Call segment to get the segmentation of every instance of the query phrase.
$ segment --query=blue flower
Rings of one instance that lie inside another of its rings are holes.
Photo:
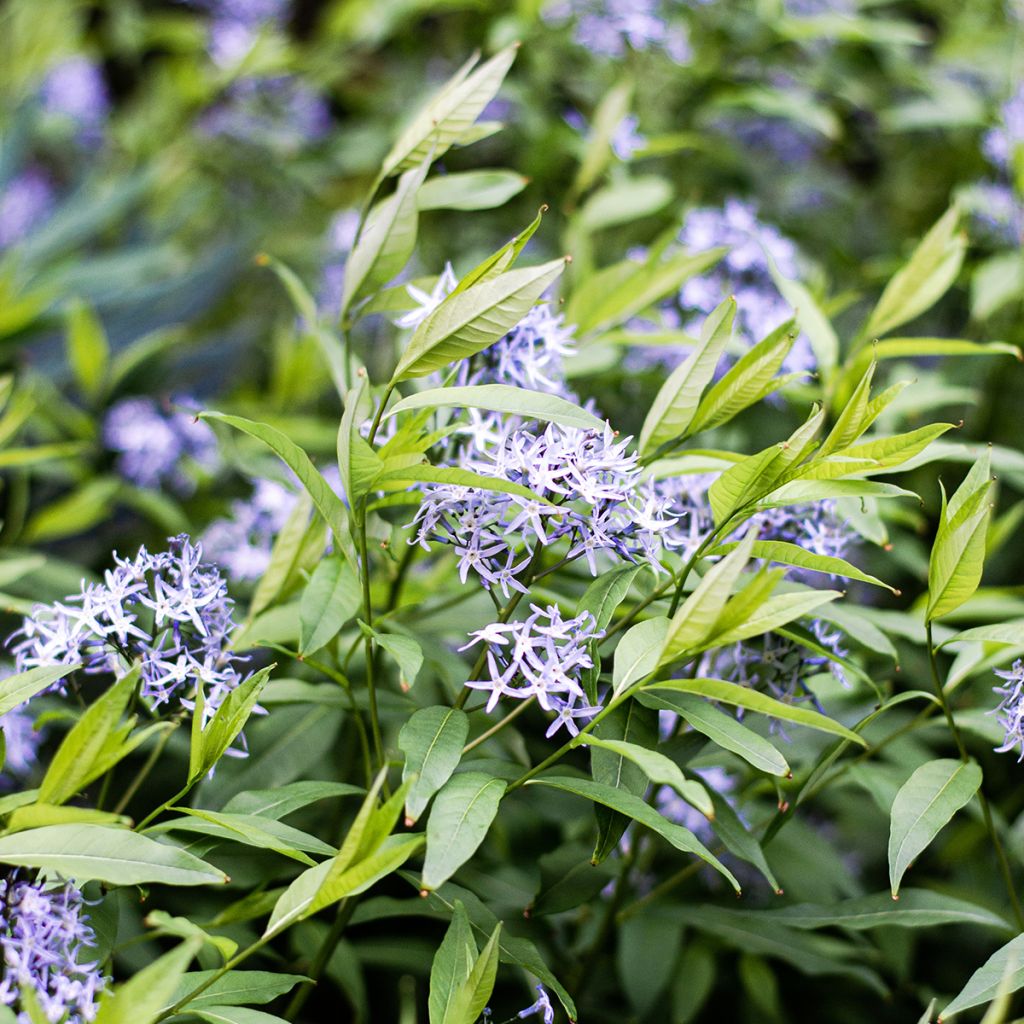
[[[152,709],[174,702],[191,711],[199,685],[204,691],[204,719],[208,719],[243,678],[236,666],[242,660],[230,651],[230,635],[235,625],[225,580],[217,566],[202,562],[202,548],[183,535],[170,539],[168,551],[152,554],[142,547],[133,559],[114,557],[115,567],[105,573],[103,583],[83,584],[81,592],[53,605],[37,605],[10,640],[17,640],[12,648],[19,672],[40,666],[82,662],[86,673],[122,676],[136,659],[141,662],[141,696]],[[53,689],[64,692],[60,682]]]
[[[55,1024],[82,1024],[95,1018],[97,993],[103,988],[105,980],[96,962],[88,962],[89,950],[95,948],[95,935],[83,916],[83,899],[81,893],[70,885],[47,889],[42,883],[25,881],[13,876],[0,880],[0,947],[3,953],[3,971],[0,983],[0,1004],[20,1009],[21,992],[31,989],[47,1019]],[[27,1012],[18,1015],[19,1024],[30,1024]]]
[[[592,706],[580,684],[581,671],[594,667],[589,648],[590,641],[603,637],[590,611],[565,621],[556,605],[544,608],[532,604],[530,616],[524,621],[492,624],[469,634],[472,639],[459,650],[466,650],[480,643],[486,644],[487,679],[466,681],[469,688],[491,691],[486,710],[491,712],[503,695],[525,700],[535,696],[541,708],[557,713],[546,734],[550,738],[563,724],[572,735],[578,734],[577,719],[590,718],[600,710],[600,706]]]
[[[1017,659],[1009,670],[994,673],[1005,681],[1005,685],[994,687],[994,691],[1001,696],[1001,700],[995,711],[999,722],[1005,730],[1005,738],[1002,745],[995,749],[999,752],[1008,752],[1020,746],[1021,752],[1018,760],[1024,760],[1024,659]]]
[[[529,1016],[538,1015],[542,1016],[543,1024],[554,1024],[554,1011],[548,994],[543,986],[539,984],[535,987],[539,994],[537,1001],[517,1014],[517,1019],[524,1019]]]

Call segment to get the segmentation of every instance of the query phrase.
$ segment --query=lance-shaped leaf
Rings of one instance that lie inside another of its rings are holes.
[[[635,624],[628,629],[616,646],[613,663],[613,695],[618,696],[650,674],[658,667],[661,653],[664,649],[670,624],[666,617],[658,616]]]
[[[781,325],[745,353],[720,380],[711,386],[701,399],[689,429],[691,435],[729,421],[741,411],[764,398],[780,385],[784,379],[775,377],[795,341],[792,320]]]
[[[429,1024],[447,1024],[451,1019],[452,1009],[463,986],[470,975],[477,958],[477,947],[465,908],[461,900],[455,899],[451,922],[433,959],[430,976],[428,1006]]]
[[[270,665],[259,670],[228,693],[208,723],[202,727],[200,705],[194,711],[193,743],[190,754],[189,783],[196,781],[212,769],[240,734],[253,710],[274,666]],[[194,728],[197,722],[201,728]]]
[[[759,770],[782,778],[790,773],[786,759],[770,742],[730,716],[718,710],[702,698],[678,692],[641,689],[634,697],[646,706],[674,712],[682,716],[691,727],[724,749],[730,751],[745,760]]]
[[[943,1010],[939,1019],[945,1021],[961,1011],[990,1002],[1002,992],[1012,993],[1024,987],[1024,935],[1018,935],[992,954],[986,962],[972,974],[965,986]]]
[[[763,248],[772,279],[782,296],[793,309],[797,323],[809,340],[819,370],[827,374],[837,363],[839,352],[839,340],[831,323],[807,288],[800,281],[784,277],[767,248]]]
[[[658,660],[658,664],[668,664],[686,652],[698,649],[710,634],[751,556],[757,533],[751,528],[733,550],[710,569],[680,608],[670,623]]]
[[[572,191],[574,196],[581,196],[595,183],[614,155],[612,141],[616,132],[629,111],[634,86],[628,79],[617,83],[604,94],[595,111]]]
[[[276,453],[295,474],[312,499],[317,509],[334,534],[337,547],[355,569],[354,556],[346,543],[348,518],[345,506],[313,464],[305,452],[279,430],[271,426],[237,416],[213,412],[203,412],[199,417],[222,422],[258,440]]]
[[[418,165],[427,157],[438,159],[465,134],[497,92],[516,56],[519,44],[512,44],[473,71],[474,60],[463,66],[436,95],[429,100],[401,133],[384,160],[381,175],[385,177]]]
[[[343,626],[356,614],[361,602],[361,594],[358,576],[342,558],[332,556],[323,560],[317,567],[304,590],[300,605],[300,653],[304,655],[315,653],[332,640]]]
[[[153,1024],[177,989],[189,964],[203,946],[204,940],[200,935],[188,938],[177,947],[146,966],[122,984],[107,988],[102,993],[94,1024]]]
[[[61,665],[36,667],[23,672],[8,676],[0,681],[0,716],[22,704],[79,668],[79,662]]]
[[[484,839],[497,813],[500,802],[506,788],[506,782],[480,772],[468,772],[451,777],[435,798],[427,824],[427,849],[423,871],[422,888],[429,890],[436,889],[451,877],[476,851]]]
[[[481,281],[461,292],[456,291],[446,299],[419,325],[398,361],[391,383],[426,375],[472,355],[494,343],[517,324],[552,283],[560,276],[566,264],[566,259],[558,259],[535,267],[511,270]]]
[[[841,591],[817,591],[810,588],[802,591],[778,594],[765,601],[744,621],[720,633],[716,632],[708,638],[707,645],[724,646],[752,636],[761,635],[802,617],[818,608],[843,596]]]
[[[446,407],[473,408],[510,414],[530,420],[539,420],[576,428],[602,430],[606,424],[592,413],[558,396],[502,384],[490,384],[461,387],[437,388],[417,393],[401,400],[389,409],[387,417],[413,409]]]
[[[489,476],[456,467],[438,466],[423,463],[418,465],[389,470],[381,474],[375,485],[381,490],[404,490],[416,483],[448,484],[510,494],[548,506],[552,504],[523,485],[497,477]]]
[[[736,309],[735,299],[727,298],[705,320],[698,345],[682,364],[669,376],[659,391],[642,427],[639,443],[640,454],[646,454],[673,440],[685,438],[696,413],[704,390],[711,380],[725,347],[731,336]]]
[[[736,891],[740,892],[740,885],[732,874],[688,829],[668,821],[641,798],[627,792],[586,779],[571,777],[543,776],[529,781],[526,785],[545,785],[572,793],[606,806],[639,822],[662,837],[677,849],[697,856],[713,867],[727,879]]]
[[[73,300],[66,311],[67,353],[69,362],[78,384],[87,399],[94,401],[100,397],[106,384],[110,358],[110,346],[101,321],[90,306],[79,300]]]
[[[534,219],[528,226],[493,253],[487,257],[460,279],[452,294],[457,294],[465,291],[473,285],[497,276],[507,270],[512,266],[540,225],[544,214],[548,211],[548,206],[542,205]]]
[[[504,169],[481,169],[467,172],[457,172],[432,178],[421,187],[417,196],[417,204],[420,211],[436,209],[472,210],[491,209],[502,205],[525,188],[530,180],[515,172]]]
[[[248,610],[247,623],[255,620],[256,616],[271,606],[297,568],[300,559],[304,551],[313,504],[308,494],[303,492],[298,498],[284,525],[275,539],[267,567],[257,584]]]
[[[370,211],[363,229],[346,263],[341,308],[343,316],[356,298],[385,284],[404,268],[415,248],[418,222],[417,193],[426,176],[430,161],[428,159],[401,175],[393,194],[379,203]]]
[[[185,851],[124,829],[95,824],[68,824],[47,826],[0,837],[0,863],[44,870],[81,882],[95,880],[114,885],[163,884],[184,886],[227,883],[228,879],[222,872]]]
[[[39,788],[39,802],[58,805],[64,803],[119,761],[133,748],[126,744],[135,719],[121,720],[138,680],[139,668],[137,664],[90,706],[64,738],[48,768]]]
[[[1003,645],[1024,646],[1024,618],[1003,623],[994,623],[971,628],[960,632],[946,639],[939,644],[940,648],[950,644],[965,642],[974,642],[995,643]]]
[[[343,490],[356,513],[360,514],[360,500],[367,494],[376,478],[383,470],[383,459],[360,434],[359,427],[370,413],[367,379],[361,375],[355,385],[348,391],[337,437],[337,457],[340,477]]]
[[[990,457],[988,451],[974,464],[961,485],[947,503],[944,496],[937,535],[932,549],[929,567],[929,590],[926,617],[928,622],[941,617],[957,608],[973,595],[979,584],[983,573],[986,539],[991,515],[990,492],[992,484],[990,473]]]
[[[502,925],[500,921],[496,926],[487,943],[477,959],[469,975],[460,987],[445,1019],[445,1024],[475,1024],[490,998],[495,984],[499,955],[499,942]]]
[[[698,782],[686,778],[676,763],[659,752],[640,745],[619,740],[603,739],[591,733],[582,735],[586,745],[600,747],[627,759],[639,767],[651,782],[671,787],[684,799],[708,818],[714,818],[714,807],[706,789]]]
[[[643,688],[644,693],[675,692],[702,696],[708,699],[728,704],[835,735],[865,747],[867,743],[861,736],[825,715],[802,706],[785,703],[746,686],[722,680],[701,678],[697,679],[675,679],[651,684]]]
[[[868,417],[871,384],[877,364],[872,360],[853,393],[845,402],[832,429],[819,448],[818,457],[824,457],[835,451],[849,447],[862,435],[870,424]]]
[[[908,867],[929,844],[959,809],[969,802],[981,785],[982,772],[977,763],[950,759],[938,759],[926,763],[917,769],[898,791],[892,806],[888,856],[892,898],[897,897],[901,880]]]
[[[921,241],[907,262],[888,283],[864,330],[866,337],[877,337],[912,319],[930,308],[951,286],[960,269],[966,247],[966,235],[958,230],[960,211],[955,205],[943,215]]]
[[[469,717],[459,709],[437,706],[417,710],[402,727],[398,739],[398,747],[406,754],[402,780],[413,779],[406,800],[405,812],[410,826],[418,819],[432,796],[447,782],[458,765],[469,729]]]

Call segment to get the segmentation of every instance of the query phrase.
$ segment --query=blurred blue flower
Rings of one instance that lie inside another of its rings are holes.
[[[53,1024],[83,1024],[95,1018],[97,994],[106,983],[97,962],[87,959],[96,946],[94,932],[83,916],[83,895],[71,885],[47,888],[43,883],[20,880],[14,875],[0,880],[0,946],[3,952],[3,972],[0,981],[0,1004],[19,1009],[18,1024],[31,1024],[21,1002],[21,992],[32,990],[46,1018]]]
[[[110,101],[106,85],[100,68],[86,57],[79,55],[64,61],[52,69],[45,78],[41,90],[42,107],[46,112],[67,119],[75,125],[77,137],[84,145],[94,145],[102,140],[104,126],[110,111]]]
[[[661,50],[677,63],[682,65],[691,59],[692,52],[686,27],[677,20],[670,23],[666,11],[680,8],[679,4],[665,3],[661,0],[558,0],[546,7],[543,13],[546,20],[557,23],[575,19],[575,42],[592,52],[605,57],[623,57],[628,48],[636,51]]]
[[[548,994],[543,985],[537,984],[536,989],[539,994],[537,1001],[517,1014],[517,1019],[524,1019],[533,1015],[538,1015],[542,1016],[543,1024],[554,1024],[554,1011]]]
[[[56,205],[55,190],[50,177],[40,167],[30,166],[6,182],[0,192],[0,251],[22,240],[50,216]]]
[[[194,490],[195,482],[187,470],[190,464],[206,472],[214,472],[220,461],[216,438],[209,425],[180,410],[169,407],[163,408],[150,398],[142,396],[122,399],[110,408],[103,423],[104,445],[117,454],[116,469],[126,480],[142,488],[169,487],[181,494],[187,494]],[[178,396],[173,403],[179,405],[194,405],[191,399]]]

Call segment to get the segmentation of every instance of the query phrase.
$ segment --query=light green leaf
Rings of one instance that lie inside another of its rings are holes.
[[[659,391],[645,419],[639,441],[639,451],[643,456],[674,440],[685,438],[699,406],[702,394],[710,381],[731,336],[736,309],[735,299],[729,297],[708,316],[703,326],[699,343],[692,353],[672,372]]]
[[[360,621],[360,629],[392,657],[399,667],[399,682],[402,689],[407,691],[414,683],[423,662],[423,652],[418,642],[409,636],[384,633],[378,632]]]
[[[325,559],[317,567],[304,590],[300,606],[300,654],[307,655],[314,653],[333,640],[339,631],[358,611],[362,599],[358,577],[347,562],[333,556]]]
[[[458,991],[445,1020],[445,1024],[475,1024],[484,1008],[490,999],[496,979],[499,953],[499,941],[502,925],[500,921],[477,959],[469,976]]]
[[[620,225],[634,223],[663,209],[673,200],[673,189],[667,180],[655,175],[641,175],[613,182],[592,194],[584,204],[579,214],[579,224],[585,231],[592,233]]]
[[[360,787],[349,784],[325,781],[308,781],[302,780],[268,790],[246,790],[233,796],[224,806],[224,811],[254,815],[280,820],[294,811],[325,798],[365,793]]]
[[[370,490],[374,481],[384,468],[381,457],[362,436],[359,429],[361,424],[370,414],[370,404],[366,376],[359,376],[356,385],[346,393],[343,414],[340,421],[337,439],[337,458],[342,488],[356,515],[361,515],[361,500]]]
[[[557,259],[535,267],[511,270],[482,280],[462,291],[456,291],[441,303],[417,328],[396,366],[391,383],[426,375],[472,355],[494,343],[522,319],[551,284],[560,276],[566,264],[566,259]]]
[[[185,1004],[190,1013],[209,1007],[234,1006],[250,1003],[265,1004],[288,992],[297,984],[306,980],[303,976],[280,972],[247,970],[232,970],[218,978],[202,991],[197,991],[221,972],[211,970],[190,972],[180,979],[174,993],[167,1001],[164,1011],[183,1000],[187,1000]],[[194,998],[186,999],[193,992],[198,992]]]
[[[80,667],[79,663],[51,666],[41,666],[0,679],[0,716],[19,706]]]
[[[938,645],[940,648],[950,644],[966,642],[984,642],[1015,646],[1024,646],[1024,619],[1020,619],[1001,623],[995,623],[972,628],[960,632],[948,638]]]
[[[888,855],[892,897],[897,896],[902,878],[908,867],[929,844],[960,808],[970,801],[981,785],[982,771],[976,763],[949,759],[938,759],[926,763],[917,769],[898,791],[892,807]]]
[[[151,883],[186,886],[228,882],[227,877],[219,870],[184,851],[123,829],[91,824],[49,826],[0,837],[0,863],[46,870],[76,880],[79,884],[93,879],[113,885],[133,885]]]
[[[834,368],[838,360],[839,340],[831,323],[807,288],[797,280],[787,278],[783,275],[769,252],[765,249],[765,254],[772,279],[782,296],[794,311],[796,321],[809,340],[818,369],[826,374]]]
[[[462,387],[436,388],[414,394],[398,402],[388,410],[387,417],[414,409],[443,407],[472,408],[501,412],[531,420],[539,420],[582,429],[604,430],[605,423],[589,412],[558,396],[502,384],[491,384]]]
[[[670,624],[666,617],[662,616],[646,620],[631,626],[621,638],[614,653],[613,670],[613,696],[618,696],[630,687],[646,677],[658,667],[660,655],[664,647]]]
[[[824,715],[802,706],[785,703],[746,686],[722,680],[701,678],[697,679],[675,679],[651,684],[643,688],[645,693],[658,692],[673,692],[697,695],[790,722],[842,737],[866,748],[867,743],[861,736]]]
[[[607,807],[634,819],[661,836],[673,846],[681,851],[694,854],[713,867],[727,879],[736,891],[740,892],[740,885],[730,871],[687,829],[668,821],[641,798],[622,790],[586,779],[571,777],[543,776],[529,781],[526,785],[544,785],[570,792]]]
[[[782,778],[790,774],[790,768],[782,754],[766,739],[698,697],[678,692],[658,691],[645,689],[638,692],[635,696],[645,706],[672,711],[680,715],[697,731],[706,736],[716,744],[742,758],[759,770]]]
[[[612,159],[612,140],[624,117],[628,114],[633,90],[632,83],[624,79],[611,87],[602,97],[596,109],[572,190],[573,196],[582,196],[597,180]]]
[[[987,1003],[997,997],[1001,990],[1015,992],[1024,986],[1024,935],[1018,935],[992,954],[984,964],[973,973],[964,987],[940,1014],[940,1019],[944,1021],[963,1010]]]
[[[110,348],[102,323],[89,305],[79,300],[73,300],[68,306],[65,319],[66,325],[68,359],[76,380],[83,394],[91,401],[96,401],[104,391],[110,360]]]
[[[191,1012],[194,1016],[210,1024],[289,1024],[285,1019],[264,1011],[242,1006],[213,1006]]]
[[[433,466],[427,463],[420,465],[390,470],[382,474],[375,483],[380,490],[396,490],[405,489],[416,483],[449,484],[462,487],[473,487],[485,490],[511,494],[549,506],[550,503],[523,485],[497,477],[488,476],[456,467]]]
[[[303,548],[313,507],[312,500],[304,491],[298,496],[295,505],[274,541],[269,564],[258,582],[248,611],[247,620],[251,621],[263,611],[270,607],[294,571]]]
[[[425,159],[419,166],[414,167],[402,174],[393,194],[376,205],[371,211],[345,266],[341,313],[345,314],[356,298],[387,283],[403,269],[415,249],[418,223],[417,206],[417,193],[426,176],[430,161]]]
[[[153,1024],[180,983],[189,964],[203,945],[203,938],[195,936],[187,939],[174,949],[143,968],[122,984],[107,989],[102,993],[94,1024]]]
[[[446,881],[472,856],[483,841],[495,817],[506,786],[505,782],[480,772],[467,772],[451,777],[435,798],[427,824],[427,851],[423,869],[422,888],[429,890],[436,889]]]
[[[429,1024],[444,1024],[451,1019],[450,1014],[459,993],[473,969],[477,956],[477,949],[471,926],[463,903],[456,898],[450,924],[432,962],[428,1002]]]
[[[398,739],[398,746],[405,754],[402,779],[414,779],[407,795],[405,810],[408,825],[414,824],[426,807],[430,799],[449,779],[460,761],[469,728],[469,717],[461,710],[442,706],[418,709],[402,727]]]
[[[427,102],[401,133],[383,162],[381,176],[385,177],[418,165],[426,158],[438,159],[467,132],[497,92],[516,56],[518,44],[512,44],[473,71],[474,59],[462,67],[444,87]]]
[[[513,171],[504,169],[481,169],[437,176],[424,183],[418,192],[417,203],[420,211],[443,209],[470,211],[499,207],[523,190],[528,183],[528,179]]]
[[[744,622],[708,639],[717,646],[723,646],[745,638],[766,633],[804,616],[818,608],[843,596],[840,591],[816,591],[809,589],[804,591],[778,594],[768,599]]]
[[[947,291],[959,273],[966,247],[966,236],[958,230],[960,210],[954,206],[945,213],[920,242],[908,261],[890,280],[864,328],[864,334],[871,338],[880,336],[926,311]]]

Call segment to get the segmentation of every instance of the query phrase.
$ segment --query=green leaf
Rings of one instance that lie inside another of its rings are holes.
[[[688,830],[681,826],[671,823],[651,807],[641,798],[627,792],[586,779],[570,777],[544,776],[527,781],[527,785],[545,785],[572,793],[608,807],[637,821],[661,836],[673,846],[681,851],[694,854],[713,867],[727,879],[736,891],[740,892],[740,885],[730,871]]]
[[[614,654],[613,667],[613,696],[618,696],[653,672],[658,667],[661,652],[664,647],[670,624],[668,619],[662,616],[645,620],[630,627],[619,641]]]
[[[708,818],[714,817],[714,808],[706,789],[698,782],[686,779],[681,770],[671,759],[658,752],[639,745],[618,740],[605,740],[591,733],[584,735],[586,745],[600,747],[618,754],[636,764],[653,783],[670,786],[684,799]]]
[[[659,391],[645,419],[639,441],[639,451],[643,456],[674,440],[685,438],[699,406],[702,394],[710,381],[731,336],[736,309],[735,299],[727,298],[705,320],[698,345],[685,361],[672,372]]]
[[[830,906],[803,904],[770,911],[769,915],[789,927],[804,929],[836,927],[853,930],[864,930],[879,927],[928,928],[944,924],[969,924],[1011,932],[1013,927],[996,914],[978,905],[930,890],[904,889],[896,903],[888,892],[851,898]]]
[[[285,1019],[264,1011],[242,1006],[215,1006],[195,1011],[191,1011],[194,1016],[211,1024],[289,1024]]]
[[[361,630],[391,656],[399,667],[399,686],[406,691],[411,688],[415,681],[423,662],[423,652],[418,642],[411,637],[378,632],[360,621]]]
[[[473,71],[474,59],[464,65],[448,83],[424,105],[402,132],[383,161],[381,176],[386,177],[419,164],[429,156],[433,160],[438,159],[465,134],[496,94],[516,56],[518,44],[512,44]]]
[[[588,610],[593,615],[599,629],[604,629],[609,625],[616,609],[626,596],[640,575],[648,571],[649,567],[643,564],[627,564],[608,570],[590,582],[576,606],[576,615]]]
[[[118,726],[138,681],[139,669],[137,664],[90,706],[64,738],[52,760],[40,785],[39,802],[57,805],[65,803],[119,760],[129,751],[126,741],[134,719]]]
[[[41,666],[0,679],[0,717],[22,704],[82,666],[78,663],[53,666]]]
[[[452,294],[463,292],[473,285],[495,277],[511,267],[537,230],[548,207],[544,205],[539,210],[533,221],[524,229],[462,277]]]
[[[815,362],[820,371],[826,374],[836,366],[839,354],[839,341],[833,326],[807,288],[799,281],[787,278],[781,273],[771,254],[765,248],[764,252],[773,281],[784,299],[792,308],[799,327],[807,336],[815,357]]]
[[[232,970],[215,980],[199,993],[198,990],[221,972],[208,970],[191,972],[181,978],[172,997],[168,999],[165,1011],[182,1000],[190,1013],[206,1007],[233,1006],[251,1003],[260,1004],[268,1003],[290,991],[293,987],[307,979],[300,975],[267,971],[243,970]],[[193,999],[187,998],[193,991],[198,993]]]
[[[73,300],[69,305],[66,312],[67,351],[69,361],[77,383],[87,399],[94,402],[100,397],[105,387],[110,359],[110,347],[101,321],[87,304],[79,300]]]
[[[274,602],[295,570],[303,549],[313,505],[309,494],[303,493],[298,496],[295,505],[274,541],[269,564],[258,582],[248,611],[247,620],[251,621]]]
[[[750,831],[726,798],[712,788],[709,792],[714,811],[713,828],[715,833],[729,852],[754,866],[764,877],[777,895],[782,895],[782,890],[765,857],[761,844]]]
[[[664,643],[658,655],[658,664],[668,664],[684,654],[699,649],[709,637],[750,557],[757,532],[749,528],[747,533],[732,551],[710,568],[670,622]]]
[[[345,783],[303,780],[267,790],[247,790],[232,797],[224,806],[223,811],[255,815],[278,820],[297,810],[325,798],[360,794],[364,792],[360,787]]]
[[[966,236],[958,230],[960,210],[955,205],[945,213],[920,242],[908,261],[890,280],[864,328],[864,336],[878,337],[925,312],[949,289],[959,272],[966,248]]]
[[[628,114],[633,90],[631,81],[623,80],[611,87],[602,97],[595,112],[572,191],[573,196],[581,196],[595,183],[613,157],[612,140],[624,117]]]
[[[591,233],[624,224],[632,224],[665,208],[673,199],[673,188],[664,178],[654,175],[640,175],[617,181],[602,188],[589,197],[581,209],[579,215],[579,224],[584,231]]]
[[[222,872],[185,851],[123,829],[91,824],[49,826],[0,837],[0,863],[41,869],[75,879],[79,884],[93,879],[113,885],[133,885],[151,883],[185,886],[228,882],[227,878]]]
[[[481,169],[467,172],[457,172],[432,178],[420,188],[417,199],[420,211],[443,209],[470,211],[499,207],[524,189],[530,180],[515,172],[505,169]]]
[[[448,407],[484,409],[519,416],[525,419],[557,423],[564,426],[584,429],[603,430],[605,425],[603,421],[577,405],[557,396],[503,384],[489,384],[472,386],[429,389],[404,398],[389,409],[387,417],[414,409]]]
[[[659,692],[671,692],[689,694],[728,704],[842,737],[865,748],[868,744],[860,735],[820,713],[801,706],[785,703],[746,686],[722,680],[702,678],[698,679],[674,679],[650,684],[642,689],[644,693]]]
[[[446,1017],[445,1024],[475,1024],[484,1008],[490,999],[496,979],[499,950],[498,944],[502,925],[500,921],[476,961],[470,974],[458,991]]]
[[[204,939],[197,936],[187,939],[174,949],[135,973],[130,979],[114,988],[108,988],[102,993],[94,1024],[153,1024],[180,984],[189,964],[202,947]]]
[[[784,593],[771,597],[743,622],[709,639],[717,646],[723,646],[745,638],[769,632],[806,615],[818,608],[843,596],[840,591],[816,591],[809,589],[803,591]]]
[[[545,291],[561,274],[566,264],[566,259],[557,259],[535,267],[511,270],[481,281],[460,292],[456,291],[441,303],[417,328],[396,366],[391,383],[426,375],[472,355],[494,343],[521,320]]]
[[[682,716],[691,727],[706,736],[716,744],[742,758],[759,770],[775,776],[784,777],[790,775],[790,768],[782,754],[767,740],[731,717],[718,710],[701,698],[677,692],[657,691],[644,689],[634,695],[645,706],[672,711]]]
[[[452,1019],[451,1013],[459,993],[473,969],[477,956],[477,946],[472,934],[472,929],[463,903],[456,898],[451,922],[432,962],[428,1002],[429,1024],[445,1024]]]
[[[960,632],[944,640],[937,646],[940,648],[953,643],[970,642],[983,642],[1017,646],[1024,646],[1024,619],[1020,619],[1002,623],[995,623],[972,628]]]
[[[775,376],[795,342],[792,321],[781,325],[742,355],[738,361],[702,396],[688,431],[691,435],[729,421],[741,411],[759,401],[775,390],[780,380]]]
[[[361,295],[374,290],[394,278],[405,266],[415,249],[418,223],[417,194],[426,176],[430,163],[429,159],[402,174],[393,194],[376,205],[370,212],[345,265],[344,283],[340,314],[345,314],[355,300]]]
[[[465,487],[473,487],[494,492],[511,494],[547,505],[552,504],[522,485],[497,477],[488,476],[456,467],[436,466],[425,464],[393,470],[383,473],[376,482],[378,487],[383,490],[394,490],[405,489],[416,483],[448,484]]]
[[[483,841],[495,817],[506,786],[505,782],[480,772],[466,772],[450,778],[435,798],[427,824],[427,850],[423,870],[422,889],[435,890],[446,881],[472,856]]]
[[[1024,935],[1018,935],[991,955],[984,964],[973,973],[964,987],[940,1014],[940,1020],[945,1021],[963,1010],[987,1003],[996,997],[1004,986],[1006,991],[1015,992],[1024,986]]]
[[[208,944],[218,951],[225,963],[238,951],[238,943],[228,937],[211,935],[201,927],[184,917],[175,917],[162,910],[155,910],[146,915],[144,922],[148,927],[155,929],[154,934],[162,936],[169,935],[184,939],[199,938],[204,945]],[[161,1000],[167,997],[162,996]]]
[[[888,856],[892,898],[897,897],[901,880],[908,867],[929,844],[959,809],[969,802],[981,785],[982,771],[976,763],[949,759],[937,759],[920,766],[901,787],[892,805]]]
[[[348,536],[348,518],[344,504],[317,470],[305,452],[280,431],[271,426],[237,416],[213,412],[200,413],[200,418],[223,422],[258,440],[275,452],[295,474],[299,481],[309,494],[318,510],[337,540],[341,552],[355,569],[354,556],[342,539]]]
[[[362,421],[369,417],[370,411],[367,379],[360,375],[355,386],[348,391],[337,437],[337,458],[342,487],[357,516],[361,514],[360,500],[371,490],[373,483],[384,469],[381,457],[362,436],[359,429]]]
[[[358,577],[349,564],[340,558],[332,556],[323,560],[317,567],[304,590],[300,606],[300,655],[314,654],[332,640],[340,630],[358,611],[361,601],[361,594]]]
[[[442,706],[418,709],[402,727],[398,739],[398,747],[405,753],[402,780],[413,779],[406,800],[405,811],[408,825],[413,824],[421,815],[432,797],[449,779],[460,761],[469,728],[469,717],[461,710]]]
[[[276,666],[271,665],[259,670],[229,692],[204,728],[201,722],[201,716],[198,706],[193,719],[194,726],[198,721],[200,728],[193,731],[194,742],[190,752],[189,783],[194,782],[209,772],[218,762],[243,729],[251,714],[272,670]]]
[[[621,324],[677,290],[688,279],[705,271],[720,260],[726,250],[720,248],[694,255],[684,253],[663,260],[657,251],[644,265],[627,260],[603,269],[589,277],[571,296],[566,313],[567,322],[576,324],[581,336]]]

